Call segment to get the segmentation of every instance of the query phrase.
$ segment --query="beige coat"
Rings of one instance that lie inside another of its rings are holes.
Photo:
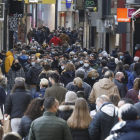
[[[120,97],[119,93],[118,88],[115,84],[114,82],[109,79],[105,78],[102,79],[98,81],[100,82],[95,83],[93,86],[93,88],[90,94],[89,98],[89,102],[91,103],[95,103],[97,98],[102,95],[108,95],[112,93],[114,93],[115,95],[115,93],[119,95]]]

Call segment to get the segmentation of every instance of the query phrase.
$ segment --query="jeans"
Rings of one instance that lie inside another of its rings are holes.
[[[11,124],[12,132],[17,132],[20,124],[21,118],[14,118],[12,119],[11,120]]]
[[[34,100],[34,96],[36,92],[36,87],[30,87],[32,97]]]

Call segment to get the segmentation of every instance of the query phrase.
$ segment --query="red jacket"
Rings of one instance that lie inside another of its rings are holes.
[[[50,47],[51,43],[54,43],[54,46],[56,46],[60,45],[61,41],[58,37],[54,36],[50,41],[49,45]]]
[[[140,49],[139,49],[137,50],[136,51],[135,56],[140,57]]]

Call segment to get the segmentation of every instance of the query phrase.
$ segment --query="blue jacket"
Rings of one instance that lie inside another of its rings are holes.
[[[106,140],[140,140],[140,120],[135,120],[137,121],[125,121],[117,123],[112,129],[111,131],[111,135],[109,137],[108,136]]]
[[[41,90],[40,88],[40,92],[35,93],[34,98],[40,98],[38,97],[43,98],[44,97],[46,88],[42,88]]]
[[[134,70],[130,76],[129,75],[128,81],[128,85],[127,86],[128,90],[132,89],[134,84],[134,80],[139,77]]]
[[[126,74],[127,72],[128,80],[131,75],[131,72],[127,70],[125,70]],[[126,85],[128,89],[128,84],[126,84]]]
[[[25,68],[25,64],[28,60],[29,58],[25,55],[21,55],[18,59],[23,68]]]

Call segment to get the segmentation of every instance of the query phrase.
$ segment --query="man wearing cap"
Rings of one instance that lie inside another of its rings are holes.
[[[14,58],[15,50],[12,49],[6,53],[5,66],[5,72],[8,73],[10,68],[11,68]]]
[[[110,134],[111,134],[110,136],[105,139],[106,140],[139,140],[140,138],[140,122],[137,108],[133,105],[129,104],[127,104],[123,105],[119,110],[119,114],[118,112],[119,121],[121,121],[115,125],[112,129]]]

